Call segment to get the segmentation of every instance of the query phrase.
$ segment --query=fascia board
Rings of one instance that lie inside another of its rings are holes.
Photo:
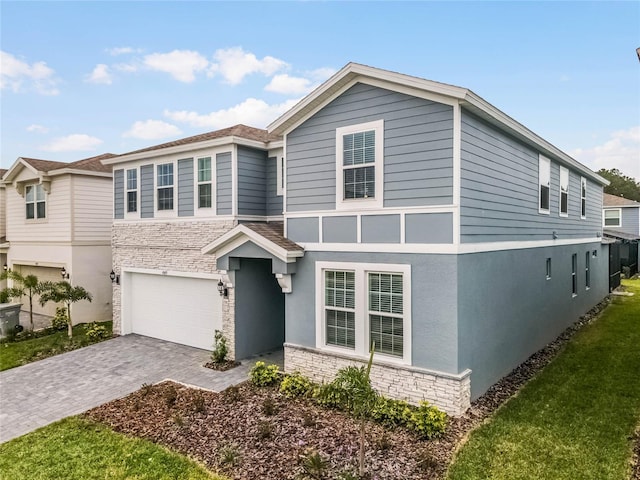
[[[15,175],[22,169],[17,167],[27,168],[35,175],[40,177],[47,173],[37,170],[23,159],[22,157],[19,157],[14,163],[7,171],[2,178],[3,182],[10,183]]]

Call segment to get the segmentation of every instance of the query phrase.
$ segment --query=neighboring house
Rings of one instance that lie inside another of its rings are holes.
[[[112,316],[111,291],[109,275],[111,268],[111,246],[112,178],[111,169],[103,165],[100,161],[114,155],[106,154],[69,163],[27,158],[19,158],[3,176],[1,184],[6,193],[6,241],[2,245],[8,268],[26,275],[35,274],[39,280],[57,282],[62,280],[61,272],[63,268],[69,276],[67,280],[88,290],[93,296],[93,302],[79,302],[72,307],[74,323],[110,320]],[[35,298],[34,313],[54,315],[56,304],[48,303],[43,308]],[[23,297],[22,303],[29,301]]]
[[[103,161],[114,168],[113,262],[120,284],[114,287],[114,327],[121,333],[135,332],[211,349],[214,328],[224,331],[236,359],[284,345],[286,371],[297,370],[318,380],[328,380],[344,365],[366,361],[370,344],[376,342],[372,382],[386,395],[416,402],[425,399],[453,414],[460,414],[495,382],[544,345],[607,295],[607,246],[602,244],[602,187],[608,182],[467,89],[350,63],[263,131],[241,126],[165,144]],[[219,279],[224,298],[215,291]]]
[[[638,245],[640,238],[640,202],[604,193],[603,202],[603,227],[605,236],[616,240],[617,247],[612,247],[612,261],[617,264],[612,265],[612,273],[619,272],[625,267],[629,268],[629,274],[633,275],[638,272],[638,264],[640,260]]]
[[[3,268],[7,261],[6,256],[8,245],[6,245],[6,194],[4,185],[0,181],[0,268]],[[6,280],[0,280],[0,290],[6,287]],[[0,169],[0,180],[6,172],[6,169]]]

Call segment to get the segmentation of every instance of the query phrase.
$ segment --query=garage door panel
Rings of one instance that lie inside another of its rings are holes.
[[[129,312],[132,329],[134,333],[210,350],[213,348],[215,329],[221,329],[222,305],[221,298],[217,290],[217,280],[134,273],[130,275],[130,307]]]

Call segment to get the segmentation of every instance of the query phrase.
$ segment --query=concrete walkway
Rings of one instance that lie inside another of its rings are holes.
[[[133,334],[120,337],[19,367],[0,372],[0,443],[4,442],[71,415],[75,415],[109,401],[126,395],[140,388],[143,383],[151,384],[167,379],[212,390],[219,391],[245,380],[257,357],[243,362],[240,366],[224,372],[219,372],[203,367],[210,357],[211,352]],[[261,357],[266,361],[282,365],[284,354],[281,351]]]

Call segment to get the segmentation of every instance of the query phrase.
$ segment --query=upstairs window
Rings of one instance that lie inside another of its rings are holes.
[[[36,185],[29,185],[25,187],[26,218],[27,219],[41,219],[46,218],[46,204],[45,193],[42,184],[38,184]]]
[[[336,131],[336,184],[336,200],[337,208],[356,208],[363,204],[382,205],[383,173],[383,143],[384,127],[383,120],[339,128]]]
[[[157,211],[166,210],[172,210],[174,201],[174,167],[172,163],[157,165]]]
[[[540,155],[539,160],[539,213],[549,214],[550,210],[550,160]]]
[[[568,216],[568,208],[569,176],[569,172],[567,168],[560,166],[560,187],[559,194],[560,198],[559,207],[559,216]]]
[[[212,178],[211,157],[198,158],[198,208],[212,208]]]
[[[607,209],[609,210],[604,210],[604,214],[603,225],[606,227],[621,227],[621,209]]]
[[[127,202],[127,213],[137,212],[137,169],[130,169],[126,171],[127,176],[126,180]]]
[[[586,218],[586,195],[587,183],[586,178],[582,177],[581,178],[581,218],[584,219]]]

